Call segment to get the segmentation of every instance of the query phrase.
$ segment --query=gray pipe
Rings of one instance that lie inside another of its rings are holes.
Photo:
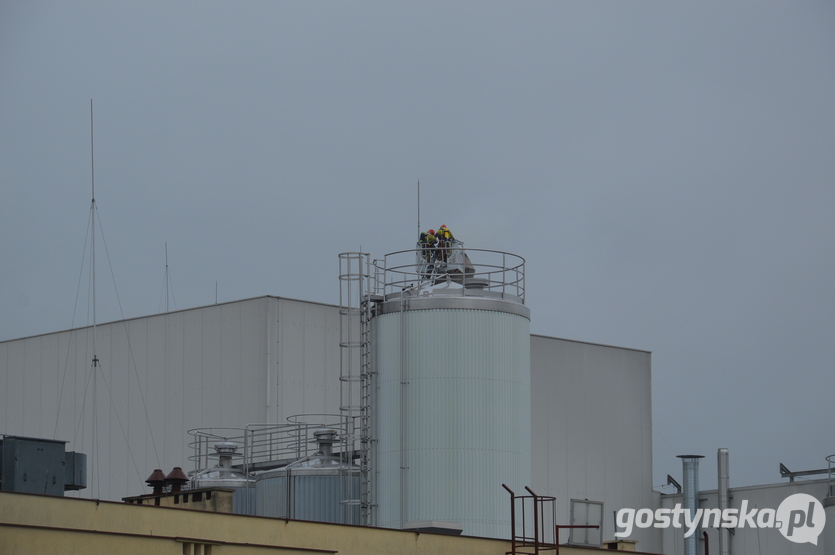
[[[717,453],[718,475],[718,507],[722,513],[728,508],[729,500],[729,450],[726,448],[720,448]],[[719,527],[719,555],[730,555],[730,537],[728,528]]]

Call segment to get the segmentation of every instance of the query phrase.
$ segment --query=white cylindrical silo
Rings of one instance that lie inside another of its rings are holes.
[[[424,288],[392,295],[378,305],[372,324],[373,357],[377,383],[375,407],[376,436],[375,477],[377,526],[396,528],[431,528],[434,522],[461,528],[464,535],[506,538],[510,536],[510,500],[502,486],[503,482],[520,491],[531,481],[530,394],[530,312],[519,297],[495,292],[479,281],[474,288],[463,282],[443,290]]]

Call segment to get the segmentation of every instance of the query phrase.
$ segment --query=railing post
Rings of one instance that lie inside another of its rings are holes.
[[[505,275],[507,267],[506,258],[506,254],[502,252],[502,274],[501,272],[502,280],[502,298],[506,298],[506,284],[507,280]]]
[[[531,489],[531,488],[525,485],[525,489],[532,495],[533,499],[533,507],[534,529],[534,551],[537,555],[539,553],[540,539],[540,519],[538,497]]]
[[[512,550],[511,553],[515,555],[516,553],[516,528],[515,505],[515,501],[516,497],[514,492],[505,484],[503,482],[502,487],[509,493],[511,497],[511,546]]]

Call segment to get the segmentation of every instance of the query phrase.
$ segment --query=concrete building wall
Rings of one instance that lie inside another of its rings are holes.
[[[503,555],[511,550],[510,541],[394,530],[204,512],[185,509],[72,499],[0,492],[0,553],[11,555],[38,553],[85,553],[162,554],[178,555],[197,552],[230,555],[282,554],[293,555],[327,554],[354,555],[420,555],[429,553],[439,555]],[[581,555],[589,551],[560,547],[562,555]]]
[[[625,508],[657,507],[657,495],[652,490],[651,352],[606,346],[533,335],[531,339],[532,440],[532,489],[539,494],[557,496],[557,524],[570,524],[570,499],[577,499],[603,502],[603,540],[612,539],[614,532],[613,511]],[[651,551],[658,547],[660,538],[656,532],[643,530],[628,539],[638,540],[638,549]],[[568,541],[568,531],[563,531],[561,540]]]

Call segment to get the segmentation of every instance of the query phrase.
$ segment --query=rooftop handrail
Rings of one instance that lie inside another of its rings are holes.
[[[392,252],[374,261],[375,292],[381,295],[402,294],[404,290],[428,289],[439,286],[461,285],[462,289],[475,288],[497,293],[504,297],[512,297],[524,305],[525,293],[525,260],[520,256],[507,252],[484,249],[464,249],[463,243],[456,242],[450,247],[421,247]]]
[[[307,456],[315,451],[315,440],[312,434],[315,430],[323,428],[333,428],[338,430],[340,434],[344,433],[345,426],[338,415],[324,414],[314,415],[295,415],[287,418],[287,422],[282,424],[268,423],[259,423],[249,424],[242,428],[197,428],[187,431],[193,438],[188,445],[194,453],[188,459],[194,462],[195,473],[212,467],[211,459],[217,459],[218,455],[212,449],[217,442],[236,442],[240,450],[232,456],[234,461],[250,471],[259,465],[274,462],[285,462]]]

